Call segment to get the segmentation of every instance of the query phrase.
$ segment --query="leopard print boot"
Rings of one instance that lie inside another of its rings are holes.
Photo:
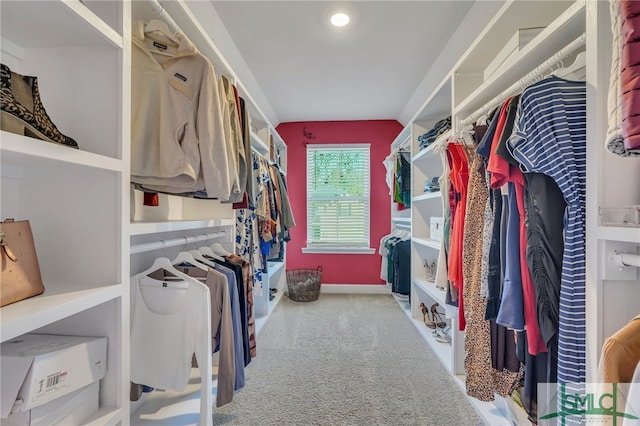
[[[10,132],[72,147],[77,149],[78,145],[75,140],[61,133],[50,119],[41,101],[38,89],[37,77],[24,76],[13,72],[5,65],[0,63],[0,100],[1,110],[0,129]]]

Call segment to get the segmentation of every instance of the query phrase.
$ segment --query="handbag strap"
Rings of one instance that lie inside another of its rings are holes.
[[[4,232],[0,232],[0,246],[8,258],[14,262],[16,262],[17,258],[9,247],[7,241],[6,241]]]

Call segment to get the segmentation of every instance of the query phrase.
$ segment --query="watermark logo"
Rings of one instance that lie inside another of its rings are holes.
[[[571,383],[565,384],[546,383],[538,385],[538,425],[542,426],[555,425],[596,424],[600,425],[625,426],[631,425],[640,426],[640,410],[639,403],[630,403],[627,398],[629,388],[629,384],[605,383]]]

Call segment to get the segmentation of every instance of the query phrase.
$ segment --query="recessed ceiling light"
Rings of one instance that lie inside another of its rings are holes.
[[[347,14],[343,13],[337,13],[333,15],[332,15],[330,19],[331,23],[335,26],[338,27],[342,27],[348,24],[350,20],[349,16]]]

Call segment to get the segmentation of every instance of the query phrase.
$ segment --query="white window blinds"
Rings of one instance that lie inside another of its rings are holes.
[[[369,249],[370,176],[370,144],[328,145],[307,145],[307,248]]]

